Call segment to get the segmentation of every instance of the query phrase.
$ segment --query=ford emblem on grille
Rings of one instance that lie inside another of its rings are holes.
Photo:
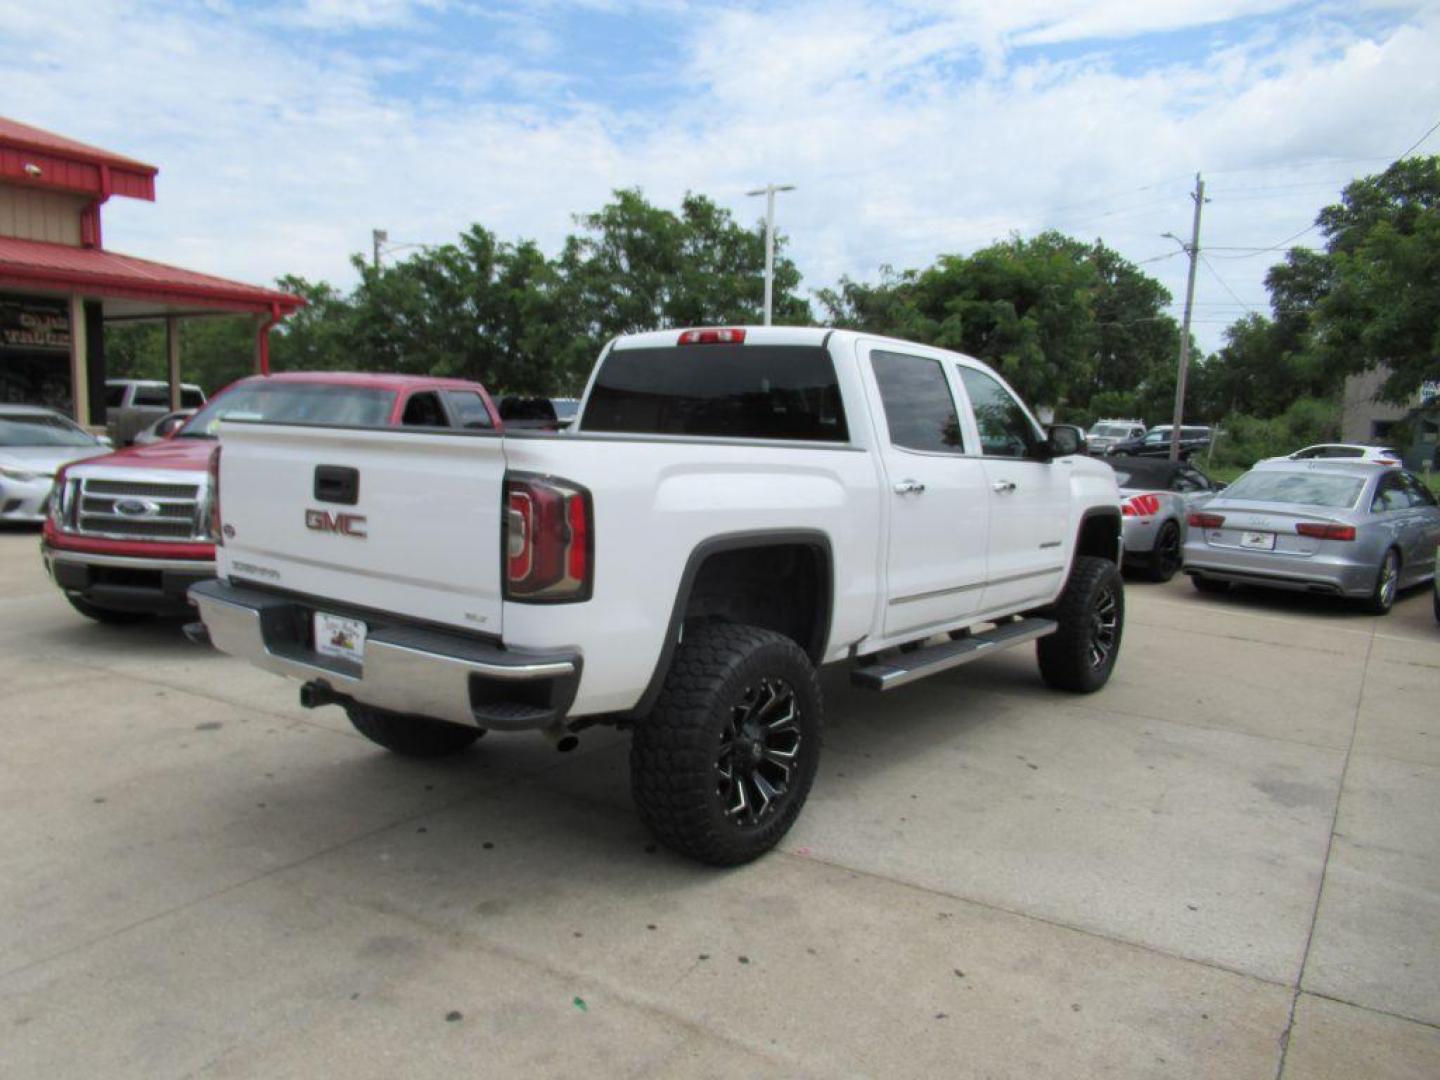
[[[160,511],[160,505],[150,500],[131,498],[117,500],[114,505],[114,509],[117,514],[128,517],[151,517],[157,515]]]

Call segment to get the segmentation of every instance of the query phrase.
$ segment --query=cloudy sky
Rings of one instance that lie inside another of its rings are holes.
[[[1211,348],[1234,316],[1266,303],[1261,280],[1280,242],[1302,231],[1348,179],[1381,169],[1440,120],[1440,0],[1149,0],[933,0],[713,3],[697,0],[531,0],[527,3],[403,0],[163,4],[86,0],[56,8],[29,0],[0,0],[0,113],[149,161],[161,167],[156,205],[116,199],[106,208],[107,247],[260,283],[288,271],[350,285],[349,254],[369,249],[371,228],[387,228],[394,243],[442,242],[476,220],[506,238],[531,237],[553,252],[579,212],[598,208],[615,187],[640,186],[652,200],[672,207],[686,189],[708,194],[751,222],[763,207],[744,192],[769,180],[798,185],[780,198],[778,217],[809,289],[877,274],[880,266],[925,267],[941,252],[968,252],[1006,235],[1053,228],[1113,245],[1183,296],[1185,261],[1162,233],[1188,234],[1194,173],[1208,182],[1195,332]],[[1440,131],[1420,148],[1440,153]]]

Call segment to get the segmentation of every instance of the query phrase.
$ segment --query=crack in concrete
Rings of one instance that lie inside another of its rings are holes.
[[[1373,632],[1367,648],[1359,689],[1356,696],[1350,738],[1341,772],[1321,876],[1312,910],[1300,966],[1295,979],[1287,1020],[1279,1041],[1279,1055],[1275,1074],[1276,1080],[1283,1078],[1297,1010],[1310,957],[1335,845],[1339,815],[1344,796],[1345,784],[1357,737],[1365,688],[1369,675],[1375,640]]]

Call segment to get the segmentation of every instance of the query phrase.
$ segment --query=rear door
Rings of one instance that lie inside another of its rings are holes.
[[[957,368],[975,420],[991,508],[987,562],[988,582],[982,603],[985,610],[992,611],[1055,595],[1065,571],[1069,526],[1072,459],[1038,460],[1035,456],[1044,435],[1009,388],[988,372],[962,363]]]
[[[886,481],[889,523],[883,632],[886,638],[913,631],[918,633],[960,619],[978,609],[985,584],[989,512],[983,463],[967,453],[950,377],[941,360],[888,345],[863,346],[863,364],[873,384],[872,399],[882,403],[877,423],[881,436],[879,452]]]
[[[221,571],[237,582],[280,588],[309,597],[316,606],[362,607],[497,635],[501,629],[501,498],[505,465],[502,439],[495,433],[292,426],[226,421],[222,426],[220,496],[224,543],[220,553]]]
[[[1437,544],[1440,544],[1440,511],[1437,507],[1435,497],[1418,477],[1407,471],[1399,475],[1410,499],[1411,507],[1405,531],[1404,574],[1407,581],[1420,580],[1427,576],[1433,566]]]

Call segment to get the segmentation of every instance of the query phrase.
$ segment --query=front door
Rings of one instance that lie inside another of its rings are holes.
[[[1045,438],[1023,405],[1003,383],[982,369],[959,363],[958,372],[975,418],[991,507],[987,561],[988,581],[982,602],[985,612],[997,611],[1051,598],[1060,588],[1065,570],[1067,533],[1070,529],[1072,459],[1041,460],[1036,456]]]
[[[884,412],[877,418],[888,505],[888,540],[883,635],[888,638],[912,632],[919,635],[959,620],[979,609],[985,581],[989,507],[983,461],[967,453],[949,373],[940,359],[878,346],[866,348],[866,362]]]

